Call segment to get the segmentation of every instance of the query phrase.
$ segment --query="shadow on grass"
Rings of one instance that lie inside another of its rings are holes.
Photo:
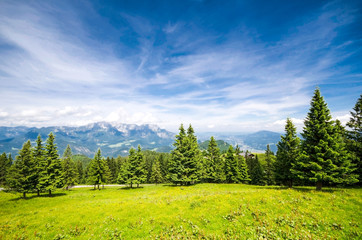
[[[332,193],[336,191],[340,191],[344,189],[342,189],[326,187],[323,189],[318,191],[314,188],[316,187],[308,186],[295,186],[290,188],[286,186],[255,186],[258,188],[265,189],[282,190],[288,190],[288,189],[300,192],[327,192]]]
[[[50,197],[49,194],[42,194],[38,196],[37,195],[27,196],[25,197],[27,198],[19,197],[12,199],[8,200],[11,201],[26,200],[30,200],[36,198],[53,198],[68,195],[65,193],[52,193],[52,194]]]
[[[124,187],[119,188],[116,190],[131,190],[142,189],[145,187],[141,186],[137,187],[132,187],[132,188],[128,186],[126,186]]]

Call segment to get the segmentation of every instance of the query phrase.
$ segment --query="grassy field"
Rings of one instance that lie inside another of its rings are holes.
[[[52,197],[29,195],[29,199],[21,199],[19,194],[0,192],[0,239],[170,239],[332,239],[362,239],[362,189],[328,189],[322,192],[317,192],[310,188],[285,189],[269,187],[261,187],[245,185],[209,184],[200,184],[188,187],[157,185],[148,185],[138,189],[127,189],[116,187],[109,187],[103,190],[92,190],[88,188],[59,191]]]

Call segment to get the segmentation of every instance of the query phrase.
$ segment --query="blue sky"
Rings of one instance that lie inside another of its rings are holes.
[[[345,123],[362,90],[362,1],[143,1],[11,1],[1,0],[0,5],[0,126],[18,126],[80,125],[100,121],[146,124],[156,124],[175,133],[181,123],[192,124],[198,132],[251,132],[259,130],[283,131],[286,117],[290,117],[301,131],[314,89],[318,85],[334,117]]]

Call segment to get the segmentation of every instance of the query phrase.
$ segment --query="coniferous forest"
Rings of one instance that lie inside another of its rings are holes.
[[[265,154],[253,154],[247,151],[243,152],[238,146],[231,147],[225,152],[221,153],[214,138],[210,138],[207,150],[200,150],[194,128],[190,125],[186,128],[181,124],[179,132],[175,137],[174,148],[170,153],[159,153],[151,151],[143,151],[140,145],[137,149],[131,148],[127,157],[110,157],[102,156],[101,148],[97,150],[92,160],[85,156],[73,155],[69,144],[61,157],[58,153],[56,143],[56,136],[50,132],[44,144],[39,134],[36,144],[32,146],[30,141],[25,142],[15,159],[9,154],[3,153],[0,157],[0,184],[7,189],[21,193],[25,199],[27,193],[35,192],[39,195],[45,193],[51,196],[53,191],[60,188],[68,189],[73,186],[84,184],[93,185],[95,189],[101,189],[107,184],[124,184],[132,188],[148,183],[167,183],[186,186],[201,183],[239,183],[256,185],[313,186],[319,191],[325,186],[348,186],[361,184],[361,160],[362,144],[361,140],[362,94],[351,112],[351,117],[346,126],[342,126],[339,120],[334,121],[319,89],[317,88],[311,101],[309,111],[305,119],[301,140],[297,135],[297,131],[291,119],[286,119],[285,131],[277,145],[277,152],[273,153],[267,144]]]

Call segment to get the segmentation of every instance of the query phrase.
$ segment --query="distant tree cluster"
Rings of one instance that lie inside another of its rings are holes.
[[[101,185],[118,183],[127,185],[132,188],[144,183],[171,183],[177,185],[189,185],[199,183],[246,183],[258,185],[268,185],[281,184],[290,187],[296,184],[301,185],[308,185],[315,184],[317,190],[321,190],[323,186],[342,185],[361,183],[361,167],[362,139],[361,134],[362,110],[362,94],[351,112],[351,118],[347,125],[347,131],[338,120],[333,121],[326,103],[320,93],[317,88],[312,99],[310,109],[305,120],[301,140],[297,135],[297,131],[291,119],[286,120],[285,131],[277,145],[276,156],[267,144],[265,154],[253,154],[248,151],[242,152],[238,146],[229,148],[221,153],[216,140],[211,137],[206,150],[201,150],[191,124],[186,131],[182,124],[175,138],[174,147],[171,153],[159,153],[151,151],[142,151],[141,146],[136,149],[131,148],[127,157],[103,157],[99,148],[92,160],[84,155],[72,155],[72,150],[68,144],[61,159],[58,154],[54,134],[50,132],[44,146],[39,134],[34,148],[29,141],[25,142],[14,162],[10,154],[4,153],[0,155],[0,185],[22,193],[25,198],[27,193],[34,192],[48,192],[50,196],[55,188],[63,188],[67,189],[77,184],[89,184],[99,189]]]

